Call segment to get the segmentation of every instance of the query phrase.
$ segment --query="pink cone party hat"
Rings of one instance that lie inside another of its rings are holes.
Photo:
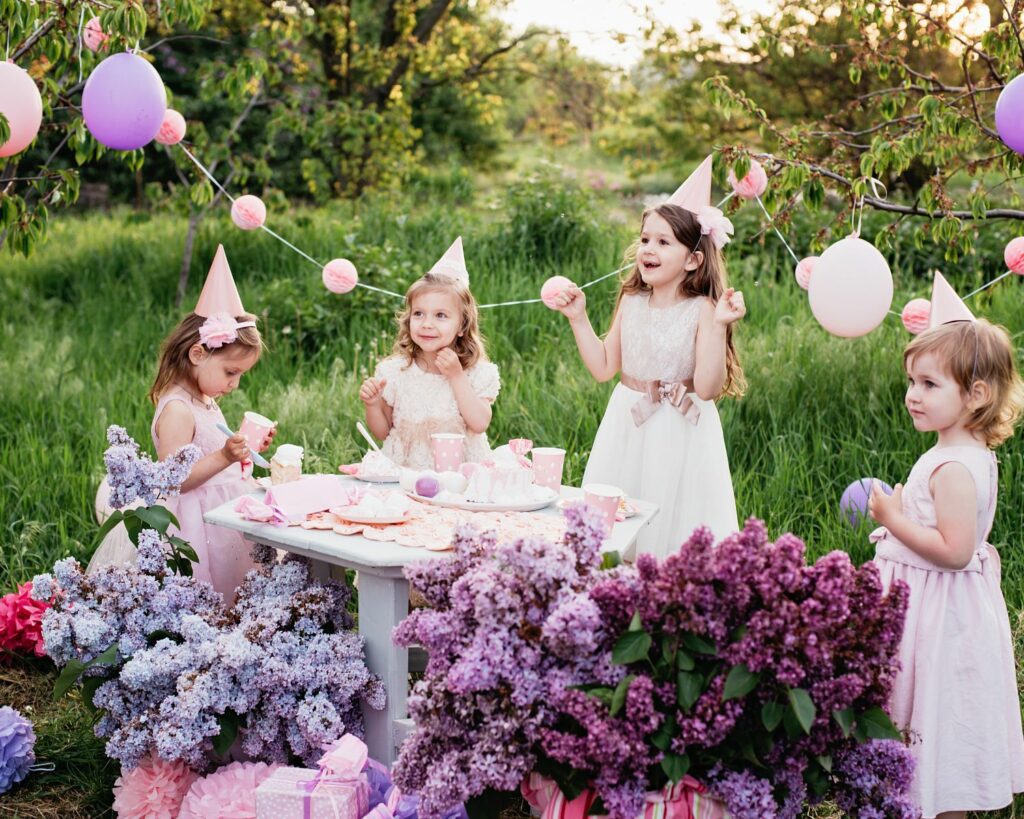
[[[671,196],[666,203],[679,206],[696,214],[701,208],[711,204],[712,158],[709,154]]]
[[[929,329],[948,323],[960,321],[974,321],[975,317],[939,271],[935,271],[931,301],[929,323]]]
[[[222,245],[218,245],[217,251],[194,311],[197,315],[207,318],[215,314],[226,314],[236,317],[245,313]]]
[[[469,286],[469,277],[465,262],[461,235],[459,236],[445,252],[441,258],[430,268],[429,274],[449,277],[462,283],[467,287]]]

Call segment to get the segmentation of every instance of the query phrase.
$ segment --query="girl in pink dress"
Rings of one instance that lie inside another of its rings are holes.
[[[230,602],[248,570],[254,566],[241,533],[205,524],[203,514],[232,499],[257,488],[251,477],[250,453],[245,439],[239,432],[229,438],[216,425],[227,423],[215,400],[237,388],[241,377],[257,363],[263,346],[254,316],[244,311],[223,251],[220,246],[195,311],[185,317],[163,343],[157,374],[148,398],[156,405],[151,431],[158,458],[164,459],[186,444],[194,444],[203,452],[176,497],[161,501],[178,519],[180,530],[172,526],[168,532],[186,539],[200,559],[193,567],[194,577],[212,584]],[[122,525],[105,538],[90,563],[90,570],[104,564],[134,561],[134,550]],[[261,448],[265,448],[273,438],[272,430]]]
[[[903,357],[909,380],[905,403],[917,431],[937,433],[937,443],[916,462],[906,482],[887,497],[875,484],[869,503],[870,514],[881,526],[871,536],[876,545],[876,557],[886,589],[897,579],[910,586],[910,599],[900,653],[902,668],[895,682],[891,702],[893,722],[909,730],[917,764],[912,790],[924,817],[961,818],[969,811],[995,810],[1011,803],[1014,793],[1024,791],[1024,747],[1009,618],[1000,587],[1000,557],[986,541],[994,519],[997,489],[997,463],[992,449],[1010,436],[1021,412],[1024,391],[1014,364],[1014,352],[1005,330],[972,318],[960,301],[952,322],[940,324],[944,296],[933,294],[933,327],[908,344]],[[936,289],[953,293],[944,281],[937,280]]]

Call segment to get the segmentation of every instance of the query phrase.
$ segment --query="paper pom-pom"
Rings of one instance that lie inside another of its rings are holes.
[[[1007,244],[1004,253],[1004,260],[1008,270],[1018,275],[1024,275],[1024,237],[1016,237]]]
[[[755,160],[751,160],[749,171],[741,180],[737,180],[733,171],[729,170],[728,181],[736,195],[745,200],[749,200],[759,197],[766,190],[768,182],[766,173],[761,165]]]
[[[255,789],[281,766],[247,762],[233,762],[194,782],[182,802],[179,819],[212,819],[216,817],[231,817],[235,819],[255,819]]]
[[[930,304],[929,300],[921,298],[916,298],[909,301],[904,307],[901,314],[901,319],[904,326],[907,331],[915,335],[928,328],[930,315]]]
[[[4,793],[27,776],[35,760],[34,746],[36,738],[31,723],[10,707],[0,707],[0,793]]]
[[[266,208],[262,200],[253,195],[243,195],[234,201],[231,210],[231,218],[236,226],[244,230],[253,230],[262,227],[266,219]]]
[[[0,663],[7,661],[15,654],[30,654],[40,657],[45,656],[42,628],[42,616],[50,606],[49,602],[35,600],[31,597],[32,585],[30,580],[19,587],[17,591],[0,598]]]
[[[183,799],[198,776],[181,761],[169,762],[156,757],[144,759],[135,769],[123,772],[114,785],[114,809],[118,816],[124,819],[161,819],[178,816]]]
[[[100,19],[97,17],[92,17],[86,24],[83,30],[82,38],[85,45],[91,51],[95,52],[106,46],[109,36],[103,31]]]
[[[358,273],[353,263],[346,259],[334,259],[325,265],[322,272],[322,280],[326,288],[333,293],[344,294],[354,289],[358,281]]]
[[[809,256],[801,260],[797,265],[794,271],[794,274],[797,282],[802,289],[807,290],[809,286],[814,265],[817,261],[819,257],[815,256]]]
[[[158,143],[169,146],[178,144],[184,138],[186,131],[186,123],[184,117],[178,112],[172,109],[167,109],[162,123],[160,129],[156,134],[155,139]]]
[[[551,309],[557,309],[557,305],[555,302],[556,297],[572,286],[573,282],[564,276],[553,276],[544,283],[541,290],[540,296],[544,304]]]

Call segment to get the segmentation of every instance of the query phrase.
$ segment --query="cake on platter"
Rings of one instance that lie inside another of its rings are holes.
[[[400,471],[396,464],[382,452],[378,450],[370,450],[364,456],[355,473],[356,477],[364,480],[386,482],[398,482]]]

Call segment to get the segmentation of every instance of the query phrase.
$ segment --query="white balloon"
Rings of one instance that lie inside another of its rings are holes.
[[[841,337],[858,337],[869,333],[883,321],[891,306],[893,295],[893,283],[890,268],[882,254],[871,244],[859,238],[850,236],[828,247],[815,264],[808,288],[810,307],[815,317],[826,331]]]

